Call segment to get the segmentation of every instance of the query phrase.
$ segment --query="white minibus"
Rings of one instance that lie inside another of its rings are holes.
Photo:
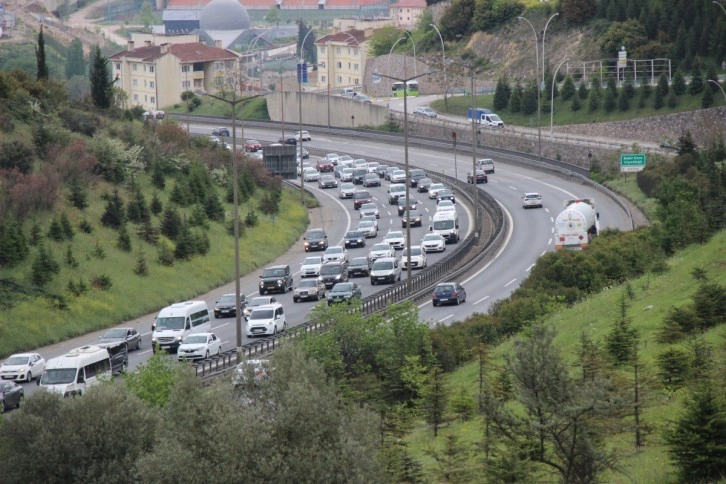
[[[210,312],[205,301],[186,301],[171,305],[161,310],[152,326],[152,346],[154,353],[158,350],[164,350],[168,352],[176,352],[183,338],[189,334],[207,332],[211,332],[211,325]]]
[[[107,349],[91,345],[81,347],[70,351],[65,355],[48,360],[43,374],[37,385],[52,391],[67,396],[81,395],[87,388],[97,383],[102,379],[110,379],[112,375],[111,363]]]

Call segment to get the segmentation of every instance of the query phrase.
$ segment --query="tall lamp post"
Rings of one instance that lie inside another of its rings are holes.
[[[389,74],[391,72],[390,67],[390,59],[392,52],[397,44],[402,41],[407,39],[405,38],[407,37],[402,37],[397,40],[393,44],[391,48],[387,57],[387,65]],[[387,78],[388,85],[387,88],[390,96],[391,88],[390,82],[391,78]]]
[[[236,106],[239,104],[261,96],[262,94],[240,98],[236,96],[239,85],[235,83],[232,93],[232,99],[229,99],[202,91],[194,91],[201,96],[207,96],[229,104],[232,109],[232,138],[233,142],[232,157],[233,199],[234,254],[235,292],[235,314],[237,362],[241,361],[242,357],[242,336],[241,315],[242,311],[240,301],[241,288],[240,285],[240,260],[239,237],[239,229],[238,180],[236,122]],[[243,119],[240,126],[241,130],[241,136],[244,150],[244,124]]]
[[[551,114],[550,131],[550,135],[553,136],[553,123],[554,101],[554,91],[557,74],[560,68],[564,63],[569,61],[569,58],[565,58],[560,62],[555,71],[553,77],[551,89]]]
[[[474,86],[474,73],[475,66],[470,64],[465,64],[457,63],[457,64],[470,70],[470,77],[472,101],[472,120],[471,124],[472,138],[472,179],[474,187],[474,213],[475,227],[477,227],[479,222],[478,209],[478,192],[479,190],[476,183],[476,164],[478,143],[476,112],[476,98]]]
[[[541,160],[542,154],[541,125],[541,89],[539,85],[537,87],[537,98],[538,128],[538,156]],[[531,28],[535,38],[536,67],[536,76],[535,74],[536,83],[538,83],[540,77],[539,72],[540,63],[539,62],[539,52],[537,32],[531,22],[523,16],[518,16],[518,20],[524,20]]]
[[[712,3],[718,5],[724,13],[725,15],[726,13],[726,8],[724,8],[723,4],[715,0],[712,0]]]
[[[546,32],[550,22],[553,18],[559,15],[559,13],[553,13],[549,18],[547,22],[543,31],[542,40],[542,89],[544,89],[545,83],[545,73],[546,69],[545,56],[545,42]]]
[[[310,29],[303,38],[303,39],[300,45],[299,62],[297,71],[298,81],[299,121],[299,130],[297,142],[299,146],[298,152],[299,154],[301,190],[301,204],[305,206],[304,181],[304,170],[302,170],[303,156],[302,115],[302,83],[307,81],[307,67],[304,61],[304,47],[306,39],[315,29]]]
[[[430,72],[411,77],[405,78],[398,78],[393,76],[389,76],[378,73],[381,77],[404,83],[404,161],[406,176],[405,186],[406,184],[405,196],[407,201],[410,200],[410,185],[409,162],[408,137],[408,121],[407,98],[407,90],[408,82],[424,76],[430,74]],[[405,210],[406,224],[406,251],[407,255],[406,260],[407,275],[406,284],[406,290],[409,295],[412,291],[411,247],[411,235],[410,210]],[[406,73],[406,58],[404,55],[404,67],[403,72]]]
[[[444,77],[444,96],[445,110],[448,111],[447,94],[447,80],[446,67],[445,50],[445,46],[442,35],[437,27],[433,24],[429,24],[429,26],[433,27],[437,33],[439,37],[441,42],[442,52],[442,65]]]
[[[726,99],[726,92],[719,82],[716,81],[712,79],[708,79],[708,82],[710,82],[716,85],[721,91],[724,96],[725,101]]]
[[[397,28],[399,30],[406,34],[411,41],[413,46],[414,69],[414,76],[417,76],[417,69],[416,52],[415,43],[410,32],[405,29],[401,28]]]

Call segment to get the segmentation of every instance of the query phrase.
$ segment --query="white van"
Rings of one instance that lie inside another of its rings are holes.
[[[74,349],[62,356],[48,360],[43,374],[37,385],[52,391],[67,396],[81,395],[87,388],[97,383],[102,379],[110,379],[112,375],[111,363],[107,349],[91,345]]]
[[[431,231],[440,235],[445,239],[447,243],[457,243],[459,240],[459,222],[457,213],[449,211],[450,212],[438,212],[434,215],[431,228]]]
[[[183,338],[189,334],[196,333],[211,332],[211,325],[210,312],[205,301],[186,301],[171,305],[161,310],[152,326],[152,346],[154,353],[159,349],[174,353],[178,348]]]

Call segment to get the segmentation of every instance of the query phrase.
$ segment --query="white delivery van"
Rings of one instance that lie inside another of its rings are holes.
[[[450,212],[437,212],[434,216],[432,222],[431,231],[440,235],[445,239],[447,243],[457,243],[459,240],[459,222],[457,213],[449,211]]]
[[[161,310],[152,326],[152,346],[154,353],[158,350],[164,350],[168,352],[176,352],[183,338],[189,334],[207,332],[211,332],[211,325],[210,312],[205,301],[186,301],[171,305]]]
[[[107,349],[91,345],[74,349],[62,356],[48,360],[43,374],[37,385],[52,391],[67,396],[81,395],[89,387],[97,383],[104,378],[110,379],[112,375],[111,363]]]
[[[495,172],[494,161],[488,158],[481,158],[476,161],[477,168],[484,170],[484,172],[488,174],[492,174]]]

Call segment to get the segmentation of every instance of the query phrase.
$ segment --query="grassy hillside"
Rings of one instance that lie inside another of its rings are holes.
[[[646,446],[640,451],[635,450],[631,416],[625,416],[618,426],[621,430],[608,436],[606,443],[618,452],[623,473],[610,473],[603,476],[604,482],[631,482],[656,483],[675,482],[663,440],[664,427],[679,413],[686,390],[668,391],[656,379],[656,357],[665,347],[654,339],[657,329],[669,309],[687,303],[699,284],[691,275],[694,269],[703,269],[710,281],[726,284],[726,231],[721,231],[705,244],[691,246],[668,261],[669,271],[659,276],[646,276],[630,281],[633,296],[628,313],[640,336],[644,406],[641,421],[648,429],[645,439]],[[547,321],[559,332],[556,341],[566,361],[575,362],[580,337],[583,332],[596,341],[602,341],[618,314],[621,297],[627,292],[626,285],[619,285],[593,296],[576,306],[558,312]],[[430,472],[436,463],[428,454],[429,449],[443,449],[444,437],[450,433],[473,445],[483,440],[483,426],[477,418],[464,422],[458,420],[452,421],[441,431],[438,438],[432,439],[431,430],[421,422],[409,437],[412,452]],[[463,392],[475,399],[478,385],[478,363],[472,362],[449,376],[448,383],[450,398]],[[711,344],[717,361],[723,357],[723,328],[719,327],[705,333],[705,340]],[[495,365],[502,365],[504,356],[511,351],[512,342],[508,341],[491,350]],[[628,371],[621,371],[614,377],[627,382],[631,378]],[[473,457],[469,464],[475,465]]]

